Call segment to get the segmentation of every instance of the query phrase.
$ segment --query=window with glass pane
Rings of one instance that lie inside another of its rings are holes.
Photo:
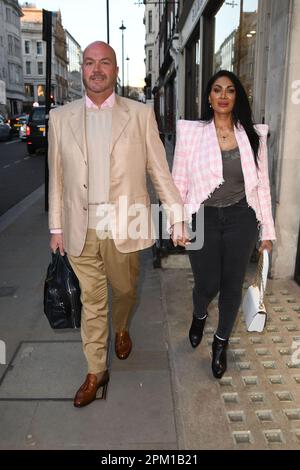
[[[45,86],[43,84],[39,84],[37,87],[37,93],[39,98],[44,97],[45,95]]]
[[[17,57],[21,57],[21,43],[19,39],[15,37],[14,38],[14,44],[15,56]]]
[[[36,45],[37,51],[37,55],[42,55],[43,53],[42,47],[42,43],[41,41],[37,41]]]
[[[9,23],[13,22],[11,20],[11,9],[7,7],[6,10],[6,21]]]
[[[43,75],[43,62],[38,62],[37,65],[38,69],[38,73],[39,75]]]
[[[14,55],[13,44],[13,37],[10,35],[8,35],[8,54],[13,56]]]
[[[254,71],[255,69],[255,50],[256,40],[258,0],[234,0],[232,1],[225,1],[215,17],[215,39],[214,62],[214,72],[224,69],[234,72],[240,79],[245,88],[251,104],[253,100]]]
[[[32,97],[34,96],[34,92],[33,85],[31,84],[25,84],[25,95],[28,97]]]
[[[31,75],[31,63],[30,61],[26,61],[26,73],[27,75]]]
[[[148,32],[150,33],[154,32],[152,30],[152,11],[151,9],[148,13]]]
[[[152,70],[152,50],[149,50],[148,53],[148,69],[151,70]]]
[[[20,67],[16,65],[15,68],[16,83],[19,84],[21,81],[21,69]]]
[[[25,41],[25,54],[29,54],[30,52],[30,41],[26,40]]]

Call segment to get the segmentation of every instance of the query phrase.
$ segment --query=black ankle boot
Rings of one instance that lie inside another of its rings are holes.
[[[207,316],[206,314],[206,317],[202,319],[198,319],[197,317],[193,316],[193,318],[191,326],[189,332],[189,337],[192,347],[195,348],[199,345],[202,339],[203,333],[204,328]]]
[[[219,379],[222,377],[225,372],[227,368],[227,359],[226,352],[228,344],[228,340],[222,340],[214,336],[214,339],[212,345],[212,370],[214,377]]]

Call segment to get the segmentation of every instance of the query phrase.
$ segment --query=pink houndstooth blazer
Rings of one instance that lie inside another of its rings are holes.
[[[217,137],[214,121],[207,123],[196,121],[179,120],[177,124],[177,137],[172,174],[174,181],[179,190],[186,208],[188,218],[190,219],[192,213],[197,212],[202,202],[206,200],[218,186],[224,182],[223,178],[222,157]],[[255,125],[256,129],[260,137],[260,147],[258,159],[259,167],[256,167],[250,143],[246,133],[242,126],[235,127],[235,136],[240,150],[242,170],[244,177],[246,198],[249,206],[253,208],[261,228],[260,240],[272,240],[276,239],[271,207],[270,189],[268,171],[267,144],[268,125]]]

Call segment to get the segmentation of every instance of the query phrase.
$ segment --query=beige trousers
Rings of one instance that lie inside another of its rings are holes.
[[[68,256],[73,269],[79,280],[82,305],[81,333],[83,345],[83,350],[87,360],[89,373],[97,374],[107,369],[107,343],[109,327],[108,316],[108,281],[112,286],[112,319],[114,331],[127,330],[131,312],[136,300],[136,290],[139,272],[139,252],[127,253],[122,253],[117,250],[114,241],[108,238],[99,240],[94,229],[88,229],[86,241],[83,251],[79,257]]]

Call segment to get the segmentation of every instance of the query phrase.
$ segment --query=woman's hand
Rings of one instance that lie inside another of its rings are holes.
[[[271,240],[262,240],[260,243],[259,250],[258,248],[259,253],[262,253],[265,249],[270,253],[271,253],[273,248],[273,244]]]
[[[185,247],[190,244],[188,231],[184,222],[177,222],[179,223],[175,223],[172,227],[172,232],[171,236],[173,243],[175,247],[178,245],[184,247]]]

